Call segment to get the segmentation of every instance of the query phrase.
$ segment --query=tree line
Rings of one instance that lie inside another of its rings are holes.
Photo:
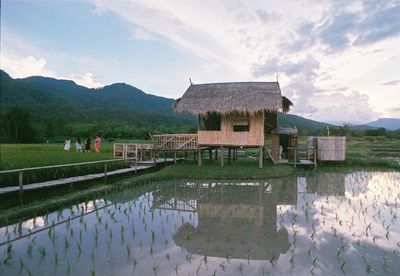
[[[141,123],[122,121],[100,121],[90,122],[84,121],[68,120],[62,117],[51,117],[44,121],[33,120],[33,114],[25,108],[17,106],[13,106],[0,116],[1,131],[0,140],[1,143],[32,143],[55,142],[61,142],[67,137],[93,137],[98,134],[102,137],[111,141],[115,139],[137,139],[144,140],[149,139],[149,133],[159,132],[160,133],[194,133],[197,129],[194,123],[178,120],[175,125],[173,120],[165,120],[158,118],[154,118],[152,124],[146,125],[143,121],[151,121],[151,118],[144,118]]]
[[[18,106],[13,106],[0,115],[1,132],[0,137],[0,143],[32,143],[55,142],[61,142],[67,137],[93,137],[98,134],[103,138],[111,141],[115,139],[134,139],[145,140],[149,139],[149,133],[195,133],[197,130],[197,126],[194,120],[189,119],[183,120],[172,115],[168,116],[163,116],[153,115],[148,113],[142,114],[133,121],[126,120],[122,121],[117,119],[118,115],[112,115],[110,121],[98,121],[90,122],[86,121],[68,120],[64,117],[54,117],[48,116],[48,120],[34,120],[32,112],[25,108]],[[330,135],[339,136],[357,137],[368,136],[381,136],[389,138],[400,138],[400,130],[392,131],[383,128],[360,130],[353,130],[349,124],[345,124],[341,126],[330,126]],[[298,134],[302,136],[313,135],[327,135],[328,130],[298,126]]]

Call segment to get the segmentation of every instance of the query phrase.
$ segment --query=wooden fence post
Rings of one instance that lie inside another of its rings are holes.
[[[198,166],[201,166],[202,164],[202,162],[201,149],[198,149],[197,160],[198,158]]]
[[[261,147],[263,146],[259,147],[259,168],[262,168],[263,166],[263,147]]]
[[[135,147],[135,173],[137,173],[138,156],[138,144],[136,144]]]
[[[317,155],[317,150],[315,146],[313,151],[314,155],[314,170],[316,170],[317,164],[317,159],[316,161]]]
[[[23,171],[19,172],[19,185],[20,191],[22,194],[23,190],[23,172],[21,172]]]
[[[221,166],[223,169],[224,165],[224,148],[222,145],[220,148],[221,153],[220,151],[220,156]]]
[[[105,169],[104,172],[104,177],[107,178],[107,163],[103,163],[105,164],[104,169]]]

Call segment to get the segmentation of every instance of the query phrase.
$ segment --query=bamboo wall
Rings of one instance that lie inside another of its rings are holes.
[[[343,161],[345,160],[346,150],[346,137],[332,136],[329,136],[325,137],[316,137],[317,143],[316,141],[317,147],[317,159],[320,161]]]
[[[264,146],[264,119],[262,113],[256,113],[258,114],[249,117],[234,115],[229,116],[225,116],[221,118],[221,131],[198,131],[198,141],[199,145],[205,145],[248,146]],[[249,132],[234,132],[233,127],[235,123],[239,123],[248,120],[249,122]]]

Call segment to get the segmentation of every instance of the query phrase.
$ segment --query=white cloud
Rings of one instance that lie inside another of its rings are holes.
[[[153,35],[142,28],[136,28],[132,35],[133,39],[138,40],[151,41],[158,40],[157,38],[153,36]]]
[[[1,68],[7,72],[11,77],[16,78],[23,78],[29,76],[41,76],[54,77],[57,75],[53,72],[45,69],[47,62],[44,58],[36,58],[32,56],[28,56],[24,58],[17,59],[13,59],[1,54]]]
[[[78,75],[60,76],[56,73],[46,68],[47,62],[44,58],[37,58],[32,56],[28,56],[24,58],[20,58],[14,59],[7,56],[2,53],[1,56],[1,69],[5,71],[13,78],[23,78],[31,76],[41,76],[50,77],[58,79],[70,79],[76,82],[77,84],[85,86],[89,88],[98,88],[104,85],[99,82],[95,81],[95,76],[91,73],[85,73],[82,75]]]
[[[377,97],[384,97],[384,91],[378,95],[366,83],[366,79],[361,77],[374,68],[385,66],[389,54],[400,54],[395,40],[387,39],[396,36],[396,32],[377,35],[371,44],[360,46],[352,45],[356,38],[366,34],[367,29],[357,28],[355,21],[367,22],[367,15],[373,14],[375,19],[367,24],[382,24],[383,27],[375,26],[374,31],[383,32],[389,28],[391,22],[385,22],[379,11],[361,1],[355,1],[346,5],[338,4],[334,1],[262,1],[185,1],[175,5],[162,1],[135,0],[131,1],[107,1],[91,0],[98,9],[110,11],[120,16],[135,26],[139,26],[138,37],[148,38],[147,33],[158,34],[177,48],[203,58],[203,71],[201,76],[191,75],[194,79],[206,82],[218,80],[274,80],[277,73],[281,72],[280,79],[283,93],[293,97],[295,102],[294,112],[316,119],[321,117],[318,106],[322,105],[323,98],[315,94],[315,90],[328,89],[345,86],[362,92],[368,97],[360,101],[348,101],[352,110],[362,109],[365,119],[378,115],[369,108],[358,107],[359,104],[370,104],[371,98],[375,103]],[[382,13],[388,13],[397,10],[394,2],[386,6]],[[384,50],[376,54],[374,45],[383,41],[378,47]],[[337,47],[340,51],[327,51],[328,47]],[[361,97],[346,95],[352,99]]]
[[[313,117],[317,120],[340,123],[360,123],[375,120],[379,114],[371,109],[369,102],[369,97],[366,95],[356,91],[352,91],[348,94],[342,93],[335,93],[315,96],[310,100],[310,104],[316,108],[316,110],[313,114]]]
[[[78,84],[86,87],[93,88],[98,88],[103,86],[104,85],[99,82],[97,82],[94,80],[95,76],[93,74],[89,73],[84,73],[84,74],[80,76],[75,76],[77,75],[72,76],[71,79]]]

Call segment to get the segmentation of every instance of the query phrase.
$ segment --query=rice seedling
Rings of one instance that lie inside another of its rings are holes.
[[[30,257],[31,258],[32,257],[32,253],[33,245],[34,244],[30,243],[27,245],[27,252],[26,252],[29,258]]]
[[[20,256],[19,259],[19,273],[21,273],[25,267],[25,265],[23,260]]]
[[[59,262],[58,255],[56,251],[53,255],[54,255],[54,266],[57,266]]]
[[[38,248],[38,251],[41,259],[45,257],[46,255],[46,251],[45,247],[41,246]]]
[[[155,275],[158,275],[159,270],[159,266],[156,259],[155,263],[154,263],[152,268]]]
[[[67,237],[64,237],[64,247],[65,251],[68,251],[69,247],[69,241]]]

